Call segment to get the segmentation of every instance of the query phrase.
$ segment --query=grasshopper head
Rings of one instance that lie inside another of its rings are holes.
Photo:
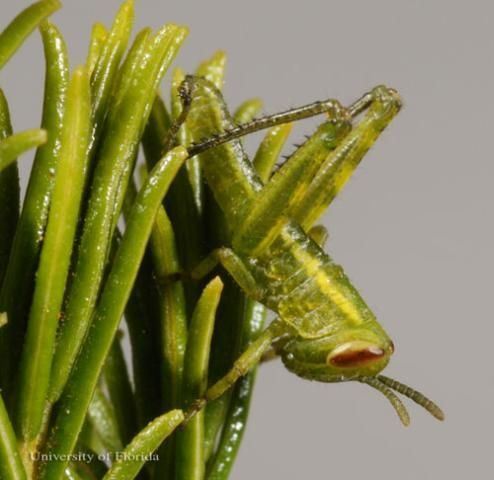
[[[288,342],[283,349],[282,358],[286,367],[297,375],[307,379],[325,382],[339,382],[358,379],[363,376],[373,376],[378,374],[387,364],[394,349],[393,343],[384,332],[355,328],[314,339],[307,339],[298,337]]]
[[[379,374],[387,365],[395,347],[392,342],[381,329],[362,329],[356,328],[315,339],[308,339],[296,337],[283,344],[280,352],[283,362],[288,369],[302,378],[324,382],[334,382],[357,381],[368,385],[381,392],[390,402],[404,425],[409,425],[409,413],[394,391],[409,398],[424,408],[436,418],[440,420],[444,420],[444,415],[440,408],[423,394],[404,384]]]

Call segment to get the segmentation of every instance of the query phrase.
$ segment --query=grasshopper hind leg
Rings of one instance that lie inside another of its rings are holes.
[[[299,148],[277,172],[258,195],[253,207],[247,214],[233,240],[234,249],[250,256],[257,256],[266,251],[284,227],[288,217],[294,218],[307,232],[339,193],[357,167],[364,156],[401,108],[401,100],[395,90],[379,85],[348,108],[343,108],[336,100],[328,113],[328,120],[319,126],[315,133]],[[350,120],[365,111],[364,117],[352,130]]]
[[[399,111],[401,107],[401,101],[397,92],[393,89],[383,86],[378,86],[355,103],[348,109],[353,116],[366,111],[362,119],[334,150],[329,154],[306,190],[304,196],[294,205],[289,215],[307,231],[320,217],[343,188],[365,155]]]
[[[328,119],[319,126],[313,135],[290,156],[265,185],[261,191],[257,193],[256,200],[248,211],[233,239],[233,248],[249,256],[258,256],[267,250],[271,244],[278,236],[287,222],[287,215],[305,195],[320,167],[327,157],[344,139],[351,129],[350,116],[347,110],[335,100],[327,113]]]

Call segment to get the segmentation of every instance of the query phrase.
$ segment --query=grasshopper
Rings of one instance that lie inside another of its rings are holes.
[[[379,85],[346,109],[336,100],[321,102],[239,126],[233,124],[221,94],[213,84],[202,78],[188,76],[182,86],[183,112],[172,131],[174,135],[185,118],[194,142],[189,148],[189,156],[200,155],[200,163],[206,181],[222,211],[231,234],[231,243],[212,252],[191,273],[192,278],[199,280],[221,264],[248,297],[263,304],[277,314],[276,318],[236,361],[231,370],[190,407],[186,416],[188,420],[209,402],[219,397],[252,368],[271,350],[281,359],[288,370],[305,379],[327,382],[359,381],[375,388],[388,398],[404,425],[409,425],[409,414],[395,392],[402,394],[419,404],[440,420],[445,417],[439,407],[419,392],[379,373],[386,367],[394,350],[393,343],[344,272],[311,236],[314,223],[337,195],[369,149],[402,107],[397,91]],[[313,115],[326,112],[327,118],[308,139],[264,185],[246,155],[238,138],[253,131]],[[361,113],[363,117],[358,123],[353,120]]]

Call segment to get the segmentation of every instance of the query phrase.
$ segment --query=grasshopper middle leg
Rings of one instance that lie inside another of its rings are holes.
[[[262,292],[241,258],[232,250],[225,247],[213,250],[191,273],[192,280],[199,280],[208,274],[219,264],[223,266],[247,296],[254,300],[259,300]]]

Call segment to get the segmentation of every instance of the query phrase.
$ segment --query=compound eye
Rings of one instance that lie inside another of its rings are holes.
[[[361,341],[354,341],[343,344],[332,351],[328,356],[327,363],[337,367],[355,367],[381,359],[385,355],[385,351],[380,347],[372,343]]]

